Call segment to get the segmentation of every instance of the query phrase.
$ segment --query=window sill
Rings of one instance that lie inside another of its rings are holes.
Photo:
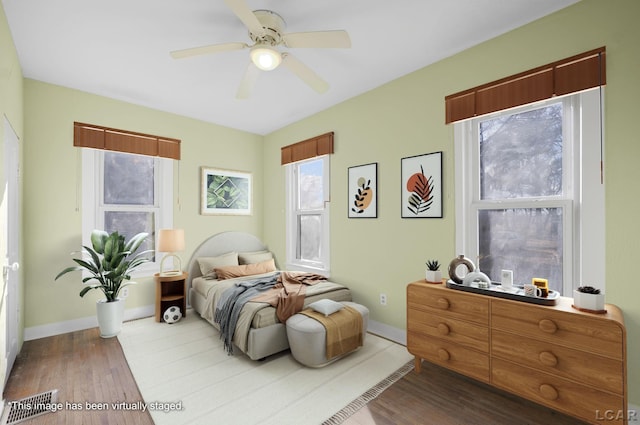
[[[293,271],[301,271],[309,273],[314,273],[322,275],[329,278],[330,274],[330,270],[322,268],[316,267],[311,266],[307,264],[297,263],[286,263],[286,269]]]

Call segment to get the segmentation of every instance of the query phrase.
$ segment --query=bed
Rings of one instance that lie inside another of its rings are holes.
[[[268,275],[260,267],[271,256],[276,269],[278,269],[278,264],[274,256],[258,238],[251,234],[243,232],[230,231],[216,234],[207,239],[195,250],[190,259],[187,268],[188,275],[187,284],[190,305],[202,318],[206,320],[219,331],[220,329],[213,319],[213,312],[225,289],[250,278]],[[261,359],[289,348],[285,325],[279,321],[276,315],[276,309],[267,303],[250,301],[245,304],[241,312],[233,339],[233,346],[253,360]],[[351,294],[347,287],[328,280],[306,287],[305,306],[315,301],[326,298],[336,301],[352,301]],[[241,268],[245,264],[248,270],[255,270],[262,273],[254,275],[221,279],[217,276],[204,273],[214,265],[222,265],[225,269],[234,264],[234,259]]]

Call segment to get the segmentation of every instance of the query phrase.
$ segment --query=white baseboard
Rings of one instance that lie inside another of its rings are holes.
[[[7,400],[3,399],[0,405],[0,424],[4,424],[8,422],[8,418],[10,410],[8,405]]]
[[[377,335],[395,342],[402,345],[406,346],[406,331],[403,329],[396,328],[377,321],[369,320],[368,323],[368,327],[367,331],[373,334]]]
[[[58,322],[45,325],[30,327],[24,329],[24,340],[27,341],[76,331],[98,327],[96,315],[62,322]],[[125,309],[124,316],[124,321],[138,319],[155,315],[155,305],[146,306],[129,309]]]

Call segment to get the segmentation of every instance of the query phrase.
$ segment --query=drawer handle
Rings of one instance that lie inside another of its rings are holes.
[[[558,363],[558,358],[551,352],[547,351],[543,351],[539,353],[539,359],[540,363],[546,366],[553,367],[557,365]]]
[[[556,332],[558,328],[554,321],[547,319],[543,319],[539,321],[539,329],[543,331],[544,332],[552,334]]]
[[[444,323],[439,323],[437,326],[438,332],[442,335],[447,335],[450,333],[450,329],[448,325]]]
[[[450,355],[448,351],[446,349],[442,348],[441,348],[439,349],[438,350],[438,356],[441,360],[446,361],[447,361],[450,359]]]
[[[442,309],[448,309],[450,306],[450,304],[448,300],[444,298],[439,298],[437,301],[437,306]]]
[[[548,384],[541,384],[539,388],[540,393],[542,397],[548,400],[556,400],[559,396],[558,392],[552,385]]]

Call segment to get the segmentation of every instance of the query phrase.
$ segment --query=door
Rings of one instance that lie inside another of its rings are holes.
[[[2,357],[4,378],[1,382],[3,390],[18,352],[19,287],[19,233],[20,225],[19,202],[19,143],[18,138],[9,122],[5,116],[4,121],[4,169],[2,185],[3,187],[0,208],[0,217],[2,237],[0,249],[3,255],[2,280],[2,289],[0,301],[0,323],[4,321],[4,326],[0,326],[0,339],[5,345],[0,353]]]

